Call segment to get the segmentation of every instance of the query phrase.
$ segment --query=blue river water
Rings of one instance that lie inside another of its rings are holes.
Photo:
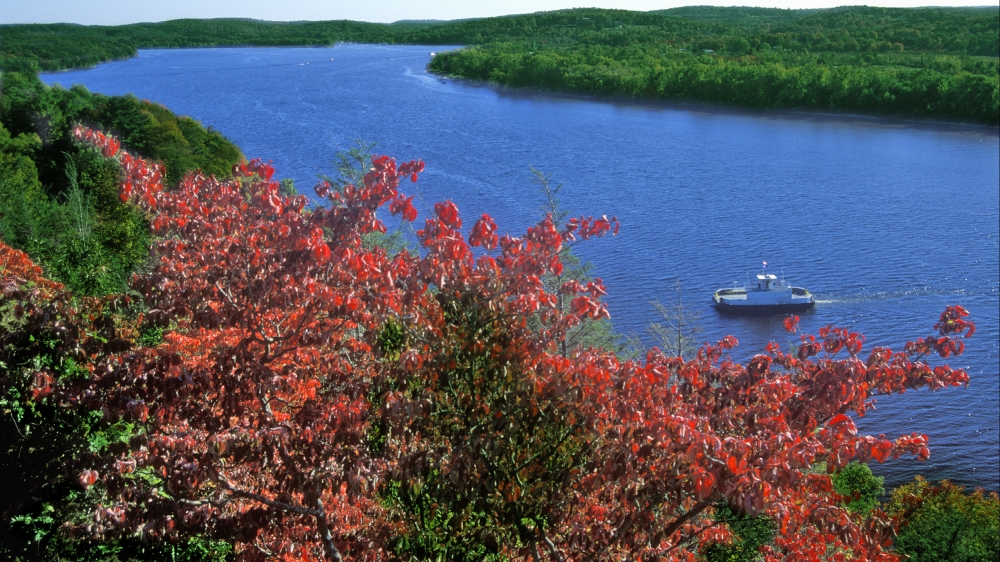
[[[786,348],[798,340],[781,328],[781,318],[720,317],[710,306],[710,293],[756,272],[766,259],[770,270],[815,293],[819,303],[799,324],[809,334],[830,323],[865,333],[867,344],[900,348],[906,341],[927,335],[946,304],[965,305],[979,328],[963,355],[949,362],[970,371],[970,386],[933,392],[925,390],[878,398],[876,411],[857,421],[862,432],[895,436],[916,431],[930,435],[930,461],[901,459],[872,467],[892,487],[917,475],[996,490],[1000,485],[1000,133],[993,127],[784,112],[752,112],[693,105],[594,99],[498,88],[437,77],[424,71],[431,52],[450,47],[342,45],[327,48],[245,48],[144,50],[134,59],[100,65],[93,69],[43,75],[46,83],[79,84],[108,95],[133,93],[212,126],[239,145],[247,156],[272,160],[278,177],[292,177],[300,191],[310,194],[318,174],[333,174],[331,159],[359,139],[378,143],[377,151],[403,160],[424,159],[427,173],[403,190],[417,194],[423,216],[439,199],[455,200],[469,226],[483,212],[491,213],[503,231],[518,233],[540,218],[543,200],[531,166],[563,184],[560,202],[573,214],[617,216],[623,225],[619,236],[577,245],[577,254],[594,263],[593,275],[604,278],[615,328],[651,341],[646,326],[658,316],[649,301],[675,302],[678,279],[686,308],[701,314],[702,338],[711,342],[731,333],[741,341],[732,357],[743,361],[774,340]]]

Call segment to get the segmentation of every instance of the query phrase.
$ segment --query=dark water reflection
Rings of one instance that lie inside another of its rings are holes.
[[[992,489],[1000,488],[1000,415],[998,361],[1000,301],[1000,141],[996,128],[782,112],[746,112],[701,106],[590,99],[493,88],[435,77],[423,71],[431,51],[445,48],[353,45],[324,48],[166,50],[144,51],[137,58],[88,70],[46,75],[47,83],[80,84],[106,94],[136,93],[219,129],[249,155],[272,159],[279,176],[293,177],[299,189],[308,192],[318,173],[331,173],[330,159],[357,139],[379,142],[378,150],[401,159],[423,158],[428,169],[418,184],[405,187],[419,194],[423,213],[437,200],[454,199],[468,221],[488,211],[505,231],[520,232],[538,218],[542,199],[528,167],[533,165],[564,184],[562,203],[574,213],[617,215],[623,225],[620,237],[578,246],[578,253],[596,264],[595,274],[606,280],[613,320],[620,331],[642,335],[654,314],[648,300],[674,298],[674,279],[680,279],[686,303],[702,312],[706,341],[732,333],[741,341],[733,358],[745,359],[772,341],[792,345],[778,318],[721,318],[708,305],[712,290],[742,280],[764,260],[819,296],[816,310],[803,316],[801,326],[812,333],[825,324],[845,325],[868,335],[867,345],[898,346],[927,333],[946,304],[963,304],[980,327],[964,355],[951,363],[970,369],[972,382],[967,389],[913,392],[879,399],[876,412],[859,421],[862,431],[895,435],[917,431],[931,435],[932,460],[924,463],[901,460],[873,468],[893,485],[919,474]]]

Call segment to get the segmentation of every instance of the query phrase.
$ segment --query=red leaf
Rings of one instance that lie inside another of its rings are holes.
[[[87,489],[95,483],[98,477],[98,473],[92,470],[87,469],[81,472],[78,478],[78,481],[84,489]]]

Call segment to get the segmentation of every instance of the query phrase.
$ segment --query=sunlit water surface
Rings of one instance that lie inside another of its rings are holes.
[[[898,346],[927,333],[946,304],[962,304],[979,326],[964,355],[950,363],[970,370],[970,387],[878,398],[877,410],[858,422],[862,431],[893,436],[914,431],[929,434],[933,457],[925,463],[903,459],[872,467],[892,486],[918,475],[996,490],[1000,487],[1000,403],[998,399],[1000,172],[997,128],[890,121],[871,118],[735,111],[695,106],[597,100],[507,90],[441,79],[424,71],[433,47],[350,45],[327,48],[234,48],[142,51],[137,58],[85,70],[44,75],[46,83],[85,84],[91,91],[148,98],[221,131],[251,157],[271,158],[279,177],[293,177],[299,189],[310,194],[318,173],[332,173],[331,159],[359,139],[378,142],[378,151],[402,160],[423,159],[428,169],[419,182],[403,188],[418,193],[423,215],[436,200],[455,200],[469,225],[482,213],[489,212],[504,231],[519,233],[539,218],[543,200],[529,167],[533,166],[563,185],[562,206],[576,214],[618,216],[623,226],[618,237],[578,245],[578,254],[595,263],[594,274],[604,279],[616,329],[650,340],[645,326],[657,317],[649,300],[673,301],[675,279],[680,279],[684,303],[700,314],[706,342],[734,333],[740,341],[733,358],[744,360],[774,340],[786,347],[797,340],[782,329],[781,318],[720,317],[710,306],[710,293],[743,279],[766,259],[772,270],[818,295],[816,310],[803,316],[801,325],[808,333],[830,323],[866,333],[868,345]]]

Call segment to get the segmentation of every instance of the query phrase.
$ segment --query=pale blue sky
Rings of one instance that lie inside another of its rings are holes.
[[[690,5],[751,5],[786,8],[821,8],[862,2],[819,0],[760,0],[756,2],[715,0],[500,0],[486,2],[471,0],[157,0],[0,0],[0,23],[41,23],[64,22],[86,24],[117,24],[187,18],[242,17],[270,20],[318,20],[345,19],[376,22],[390,22],[402,19],[453,19],[525,13],[584,6],[638,10],[644,11]],[[953,6],[989,3],[964,0],[877,0],[870,5],[901,7],[928,5]]]

